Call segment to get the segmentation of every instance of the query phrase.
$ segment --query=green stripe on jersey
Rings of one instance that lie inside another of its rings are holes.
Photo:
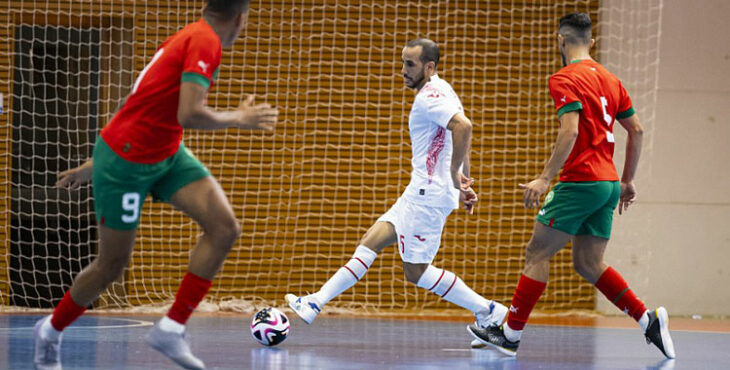
[[[623,112],[621,112],[616,115],[616,119],[622,119],[630,117],[634,115],[635,113],[635,111],[633,107],[632,107],[627,110]]]
[[[568,112],[580,110],[582,110],[582,106],[581,102],[577,101],[565,105],[558,110],[558,117],[560,117],[564,114]]]
[[[183,72],[181,79],[181,82],[190,82],[195,83],[200,85],[206,89],[210,89],[209,88],[211,84],[211,81],[204,76],[200,74],[193,72]]]

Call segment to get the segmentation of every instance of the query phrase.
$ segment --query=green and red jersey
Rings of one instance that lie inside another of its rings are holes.
[[[125,104],[102,131],[101,135],[110,148],[119,156],[129,161],[137,163],[157,163],[173,155],[178,151],[182,136],[183,129],[177,118],[181,82],[190,82],[197,83],[208,89],[215,79],[221,59],[221,40],[205,20],[202,19],[187,26],[170,37],[160,45],[152,59],[139,75]]]
[[[559,116],[570,111],[579,111],[579,133],[573,148],[563,167],[560,177],[560,182],[599,181],[615,181],[619,179],[613,160],[614,145],[613,128],[615,119],[628,118],[634,114],[631,99],[618,78],[593,60],[577,60],[566,66],[549,78],[549,89]]]

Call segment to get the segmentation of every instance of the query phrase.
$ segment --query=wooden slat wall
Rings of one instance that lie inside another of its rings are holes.
[[[530,235],[534,214],[521,209],[517,184],[537,175],[549,154],[557,126],[546,84],[548,76],[560,67],[555,38],[557,18],[570,11],[587,11],[597,20],[598,1],[389,1],[383,0],[253,1],[247,30],[233,49],[225,50],[220,75],[207,101],[220,110],[234,107],[249,93],[280,108],[280,123],[274,135],[230,130],[216,133],[186,132],[185,142],[211,170],[227,192],[245,229],[211,291],[211,300],[240,299],[281,303],[284,293],[314,291],[349,258],[362,234],[396,199],[409,180],[410,158],[407,117],[414,94],[404,87],[399,73],[401,48],[409,40],[423,35],[441,43],[440,75],[453,84],[475,126],[471,167],[481,201],[474,217],[455,211],[447,223],[435,265],[454,271],[478,292],[501,301],[509,301],[523,264],[524,246]],[[103,67],[102,122],[106,122],[119,100],[130,88],[133,80],[165,38],[199,17],[203,1],[103,1],[87,2],[57,1],[39,2],[9,1],[10,15],[27,19],[32,14],[106,28]],[[166,205],[148,202],[143,213],[137,249],[126,275],[102,300],[99,306],[134,305],[159,302],[173,297],[199,231],[194,223]],[[454,306],[405,282],[396,249],[390,248],[381,255],[363,280],[331,304],[350,308],[385,309],[449,308]],[[551,282],[538,308],[558,310],[593,307],[594,290],[573,272],[568,250],[558,253],[551,268]],[[6,165],[3,202],[9,203],[9,115],[0,117],[0,159]],[[12,24],[0,29],[0,81],[12,81],[8,66]],[[8,231],[9,210],[1,216]],[[11,91],[10,83],[1,83],[0,91]]]

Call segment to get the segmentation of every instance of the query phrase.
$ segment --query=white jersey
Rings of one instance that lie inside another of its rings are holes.
[[[409,132],[412,144],[412,169],[410,182],[403,194],[410,202],[434,207],[459,209],[459,190],[454,187],[450,171],[453,148],[451,131],[447,129],[447,125],[456,114],[463,112],[463,107],[457,95],[449,84],[434,74],[416,96],[409,117]]]

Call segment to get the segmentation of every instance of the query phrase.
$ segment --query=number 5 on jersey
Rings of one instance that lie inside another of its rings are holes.
[[[121,214],[121,220],[125,223],[132,223],[136,222],[139,216],[140,194],[131,192],[123,194],[122,201],[122,208],[126,211],[131,212],[131,214]]]
[[[611,115],[607,113],[606,108],[608,103],[606,98],[603,96],[601,96],[600,99],[602,107],[603,113],[603,118],[609,128],[611,128],[612,125],[614,120],[611,116]],[[608,142],[612,143],[615,141],[613,133],[609,131],[606,131],[606,137]]]

